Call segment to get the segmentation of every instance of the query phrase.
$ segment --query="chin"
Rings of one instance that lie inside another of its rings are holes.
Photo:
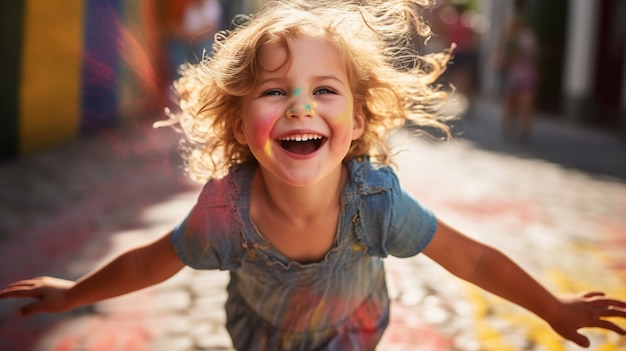
[[[292,187],[303,188],[307,187],[312,186],[319,182],[322,179],[318,176],[298,176],[294,177],[293,176],[289,177],[281,177],[285,183]]]

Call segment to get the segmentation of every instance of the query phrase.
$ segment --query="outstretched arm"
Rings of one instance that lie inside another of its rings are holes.
[[[572,297],[559,298],[553,295],[509,258],[499,251],[467,237],[439,221],[434,238],[424,251],[426,255],[455,275],[505,299],[524,307],[548,322],[557,333],[581,346],[588,347],[590,341],[577,330],[584,327],[596,327],[611,330],[622,335],[626,333],[621,327],[603,318],[608,317],[626,317],[626,302],[614,299],[606,298],[602,292],[594,292]]]
[[[34,298],[37,300],[21,308],[22,315],[28,315],[40,312],[60,312],[132,292],[162,282],[182,269],[184,265],[175,253],[169,233],[161,238],[149,244],[129,250],[102,267],[86,275],[75,282],[51,277],[42,277],[14,282],[0,291],[0,298]]]

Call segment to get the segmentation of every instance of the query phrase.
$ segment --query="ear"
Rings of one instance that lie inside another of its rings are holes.
[[[247,139],[245,132],[245,128],[242,117],[237,117],[234,123],[234,127],[233,130],[235,138],[241,145],[246,145],[248,144]]]
[[[360,138],[363,134],[365,129],[365,119],[364,115],[360,109],[355,109],[354,113],[353,124],[352,136],[352,140],[356,140]]]

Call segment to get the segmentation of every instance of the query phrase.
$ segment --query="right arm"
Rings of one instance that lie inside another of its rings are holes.
[[[508,300],[534,313],[545,321],[559,334],[583,347],[589,347],[590,343],[588,338],[579,333],[579,329],[587,327],[602,328],[622,335],[626,335],[626,330],[606,318],[611,317],[626,318],[626,301],[606,297],[603,292],[592,292],[580,294],[576,296],[555,296],[527,273],[516,263],[500,251],[472,239],[441,222],[438,222],[437,231],[424,253],[453,274],[483,289]]]
[[[182,269],[184,265],[175,252],[171,240],[171,232],[153,242],[127,251],[100,268],[84,276],[75,282],[51,277],[42,277],[15,282],[0,291],[0,298],[34,298],[38,300],[24,306],[21,310],[22,315],[28,315],[40,312],[60,312],[132,292],[162,282]]]

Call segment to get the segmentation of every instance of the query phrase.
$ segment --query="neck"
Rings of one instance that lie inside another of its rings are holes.
[[[269,174],[259,167],[253,184],[254,193],[268,205],[272,210],[281,215],[291,218],[295,220],[299,218],[304,219],[312,218],[328,209],[332,208],[339,205],[342,190],[347,180],[347,171],[343,165],[339,165],[337,171],[332,173],[321,181],[309,186],[301,187],[295,187],[280,181]]]

